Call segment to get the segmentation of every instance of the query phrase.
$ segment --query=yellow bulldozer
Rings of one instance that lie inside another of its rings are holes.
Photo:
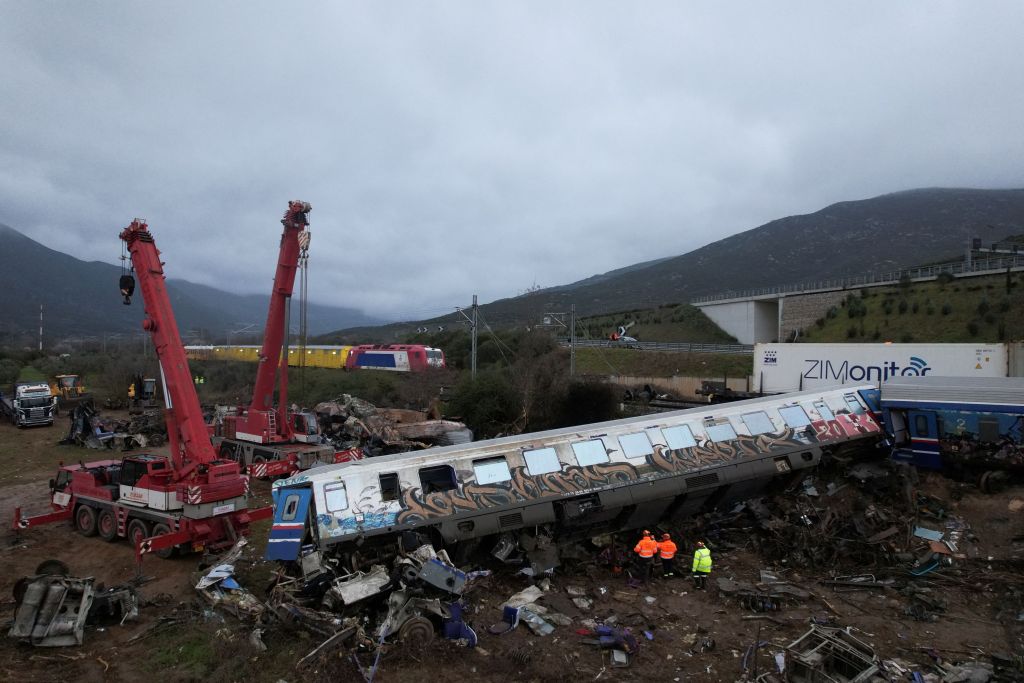
[[[76,374],[63,374],[54,376],[50,383],[51,393],[57,397],[57,411],[66,410],[71,410],[84,401],[91,400],[91,395],[84,385],[80,376]]]

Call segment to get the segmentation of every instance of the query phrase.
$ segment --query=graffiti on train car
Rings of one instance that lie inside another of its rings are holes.
[[[813,441],[802,432],[796,432],[791,428],[786,428],[783,432],[776,434],[763,434],[755,436],[738,435],[736,439],[722,442],[701,441],[697,446],[677,449],[672,449],[662,446],[657,446],[650,462],[657,468],[666,472],[676,472],[680,470],[692,470],[731,462],[742,457],[769,454],[774,450],[812,445]]]
[[[430,518],[509,505],[551,496],[560,496],[629,483],[640,478],[636,467],[627,463],[603,463],[583,467],[579,466],[566,467],[563,471],[531,476],[521,467],[511,469],[512,478],[508,481],[489,485],[467,484],[462,489],[444,492],[433,492],[424,496],[419,488],[409,488],[402,495],[403,510],[398,517],[399,523],[411,523],[424,521]]]
[[[592,492],[635,482],[644,477],[698,470],[739,460],[831,442],[841,438],[879,431],[879,427],[870,416],[840,413],[831,420],[814,420],[809,429],[788,427],[778,432],[753,436],[743,435],[717,443],[704,438],[691,447],[672,449],[660,444],[654,445],[650,454],[636,464],[616,462],[566,467],[560,471],[530,476],[525,467],[511,467],[509,480],[485,485],[478,484],[470,477],[466,483],[452,490],[426,493],[420,487],[405,487],[398,500],[382,501],[377,486],[366,487],[357,497],[351,510],[345,514],[318,514],[317,522],[321,535],[332,537],[405,524],[413,525],[448,516],[516,505],[545,498],[557,498]]]

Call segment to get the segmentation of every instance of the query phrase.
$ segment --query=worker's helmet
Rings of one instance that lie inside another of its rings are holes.
[[[670,534],[666,533],[663,533],[662,536],[662,540],[670,540]]]

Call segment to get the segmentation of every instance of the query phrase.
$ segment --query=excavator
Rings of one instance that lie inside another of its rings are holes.
[[[57,411],[70,411],[80,404],[91,400],[91,395],[87,390],[78,374],[62,374],[54,376],[50,383],[51,392],[57,399]]]
[[[322,439],[316,415],[309,411],[290,411],[288,407],[288,358],[287,331],[289,327],[289,306],[300,261],[306,258],[310,239],[308,214],[312,211],[309,202],[290,201],[281,223],[283,227],[276,270],[251,403],[246,407],[239,407],[234,415],[225,415],[213,440],[222,457],[238,461],[253,476],[264,478],[287,475],[321,464],[331,464],[361,457],[361,452],[345,451],[337,452]]]
[[[78,532],[86,536],[97,535],[110,542],[126,536],[135,546],[138,559],[148,551],[164,558],[182,552],[217,549],[232,545],[240,535],[247,535],[250,522],[271,516],[271,507],[249,511],[247,501],[248,481],[236,461],[221,459],[211,443],[167,291],[163,266],[153,237],[144,221],[137,219],[119,234],[130,254],[132,270],[142,291],[145,313],[142,328],[151,335],[164,388],[165,414],[171,455],[131,454],[120,460],[105,460],[61,466],[50,483],[52,512],[31,517],[22,516],[20,507],[15,510],[14,528],[18,530],[70,519]],[[121,294],[128,305],[135,290],[135,277],[126,273],[120,279]]]

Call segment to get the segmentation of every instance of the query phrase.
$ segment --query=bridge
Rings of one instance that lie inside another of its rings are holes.
[[[716,324],[743,344],[751,344],[784,340],[787,330],[801,326],[787,326],[786,321],[793,316],[786,310],[795,307],[813,310],[813,315],[805,311],[797,311],[795,315],[812,321],[844,297],[847,290],[896,285],[908,278],[912,282],[922,282],[934,280],[944,273],[960,278],[999,274],[1024,270],[1024,255],[1015,254],[1011,256],[975,258],[968,262],[957,262],[844,278],[719,293],[695,298],[690,303],[699,308]]]

